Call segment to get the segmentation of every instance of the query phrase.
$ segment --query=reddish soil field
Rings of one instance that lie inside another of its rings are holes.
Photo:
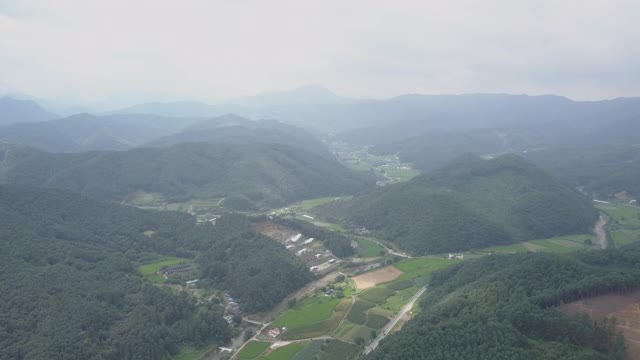
[[[627,348],[627,359],[632,360],[636,360],[640,359],[640,291],[636,291],[627,295],[613,294],[595,297],[562,305],[559,309],[564,313],[570,315],[581,312],[586,313],[594,320],[600,320],[606,318],[616,318],[617,328],[625,337]]]
[[[366,289],[374,286],[377,284],[390,281],[395,279],[404,273],[393,266],[388,266],[381,269],[360,275],[353,278],[355,282],[358,289]]]

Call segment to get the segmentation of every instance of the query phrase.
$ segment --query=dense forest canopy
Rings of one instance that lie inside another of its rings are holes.
[[[336,202],[320,207],[317,211],[328,218],[345,221],[355,226],[363,226],[378,233],[385,238],[412,252],[423,254],[459,251],[507,243],[588,231],[597,217],[596,211],[586,197],[571,188],[556,181],[549,175],[517,156],[509,155],[490,160],[484,160],[471,156],[464,156],[435,171],[418,176],[408,182],[378,189],[342,202]]]
[[[456,265],[433,275],[427,295],[422,301],[420,314],[397,334],[389,336],[375,352],[366,358],[374,360],[451,359],[625,359],[623,339],[614,332],[612,323],[595,323],[587,317],[568,318],[562,314],[553,306],[587,297],[615,292],[626,293],[640,286],[640,246],[633,245],[622,249],[564,255],[536,254],[494,255]]]
[[[335,160],[296,148],[280,145],[256,144],[252,145],[228,144],[188,143],[160,148],[143,148],[120,152],[95,152],[68,154],[52,154],[16,145],[2,144],[0,148],[0,182],[69,189],[94,198],[121,202],[138,191],[160,193],[171,203],[194,198],[224,198],[225,207],[244,210],[265,206],[276,206],[312,197],[348,194],[367,188],[373,182],[367,176],[349,169]]]
[[[552,173],[558,178],[568,183],[581,188],[602,198],[611,198],[617,193],[625,191],[635,198],[640,197],[640,145],[590,145],[588,146],[562,146],[550,147],[527,152],[524,156],[529,160]]]
[[[217,225],[196,225],[192,217],[184,213],[144,211],[114,204],[97,202],[62,190],[45,190],[19,186],[0,186],[0,268],[0,359],[57,358],[115,359],[164,359],[167,354],[176,354],[181,345],[223,344],[229,339],[230,333],[220,307],[211,303],[197,305],[193,298],[151,285],[138,274],[135,265],[155,254],[197,259],[204,279],[217,288],[233,293],[245,311],[265,310],[311,279],[307,267],[278,244],[251,231],[248,219],[238,215],[220,218]]]

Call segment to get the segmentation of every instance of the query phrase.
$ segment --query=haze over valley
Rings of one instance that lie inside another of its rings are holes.
[[[640,89],[637,69],[640,32],[634,30],[639,6],[633,1],[487,2],[326,2],[322,3],[185,1],[181,3],[141,1],[9,1],[0,1],[0,337],[0,360],[54,359],[255,360],[639,359],[640,253]]]

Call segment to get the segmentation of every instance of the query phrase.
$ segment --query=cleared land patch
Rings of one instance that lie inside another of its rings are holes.
[[[585,299],[562,305],[559,309],[564,313],[570,315],[578,313],[585,313],[594,320],[601,320],[607,318],[616,318],[616,329],[624,335],[627,347],[627,360],[636,359],[640,358],[640,291],[635,291],[626,295],[612,294]]]
[[[318,337],[326,334],[336,329],[348,311],[351,304],[351,299],[342,299],[334,308],[332,313],[327,320],[299,325],[296,327],[288,328],[282,336],[283,340],[294,340]]]
[[[329,319],[333,313],[340,300],[335,298],[319,296],[314,296],[305,300],[292,309],[288,310],[275,320],[272,325],[276,327],[285,327],[294,328],[318,322]]]
[[[183,263],[188,262],[188,259],[183,258],[171,257],[165,257],[159,260],[146,264],[142,265],[138,267],[138,271],[146,278],[152,283],[157,284],[162,284],[165,280],[163,276],[156,274],[158,271],[165,267],[169,267]]]
[[[385,254],[386,252],[382,246],[377,243],[373,241],[361,238],[357,238],[356,241],[358,245],[357,253],[359,257],[366,258],[378,257]]]
[[[452,260],[441,258],[414,258],[403,260],[393,265],[393,266],[404,273],[398,278],[398,281],[405,280],[412,280],[416,278],[430,275],[434,271],[453,265],[461,261],[462,260]]]
[[[357,289],[367,289],[372,287],[378,284],[391,281],[403,275],[403,272],[396,267],[392,266],[387,266],[387,267],[354,277],[353,280],[355,281]]]

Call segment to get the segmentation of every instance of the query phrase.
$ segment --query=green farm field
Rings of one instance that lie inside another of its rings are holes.
[[[250,360],[255,359],[265,351],[271,344],[267,342],[253,341],[245,345],[242,349],[236,356],[237,359],[242,360]]]

